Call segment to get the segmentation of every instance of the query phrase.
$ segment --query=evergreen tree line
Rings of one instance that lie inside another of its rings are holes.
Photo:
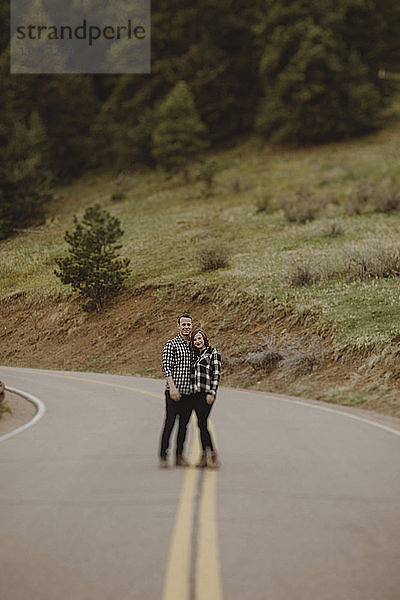
[[[37,209],[46,196],[46,182],[51,178],[58,180],[79,176],[85,169],[104,166],[121,169],[140,163],[183,169],[187,159],[206,148],[247,132],[259,132],[266,140],[302,144],[326,141],[359,134],[379,126],[382,109],[393,91],[390,81],[382,77],[382,72],[398,70],[400,63],[400,5],[394,0],[258,0],[250,4],[239,0],[202,1],[198,6],[189,6],[181,0],[157,0],[152,3],[152,75],[9,75],[8,1],[0,0],[0,18],[4,26],[0,31],[0,144],[1,148],[0,229],[3,235],[32,218],[29,211],[18,208],[17,198]],[[51,0],[41,0],[42,10],[51,12]]]

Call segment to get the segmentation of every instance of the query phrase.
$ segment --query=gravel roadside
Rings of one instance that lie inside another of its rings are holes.
[[[35,415],[37,411],[36,407],[32,403],[18,395],[7,390],[5,394],[5,398],[3,402],[10,408],[11,413],[7,412],[4,413],[0,420],[0,437],[22,426],[31,420]]]

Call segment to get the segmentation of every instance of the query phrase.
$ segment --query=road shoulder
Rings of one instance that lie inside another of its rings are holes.
[[[37,412],[37,408],[30,402],[26,399],[10,391],[6,390],[4,403],[10,408],[11,412],[5,412],[0,420],[0,437],[9,433],[31,421]]]

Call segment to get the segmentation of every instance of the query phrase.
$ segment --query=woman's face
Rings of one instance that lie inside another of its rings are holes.
[[[193,339],[193,343],[195,347],[199,350],[203,350],[205,348],[205,344],[203,336],[199,331],[198,333],[196,333]]]

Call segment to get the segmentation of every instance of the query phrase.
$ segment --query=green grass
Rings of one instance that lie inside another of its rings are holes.
[[[26,233],[0,243],[0,296],[4,297],[18,290],[46,296],[64,295],[69,291],[53,274],[54,258],[65,252],[64,231],[72,227],[72,214],[82,215],[88,205],[98,202],[119,218],[125,231],[122,254],[130,258],[133,273],[129,286],[174,283],[191,280],[225,286],[230,290],[251,292],[268,299],[273,298],[301,313],[309,312],[319,317],[317,327],[334,329],[338,348],[384,347],[399,330],[400,316],[400,277],[352,280],[342,271],[346,256],[353,251],[367,251],[380,245],[400,247],[400,213],[378,214],[367,208],[364,215],[346,216],[346,206],[360,183],[377,184],[389,176],[400,183],[400,123],[392,121],[391,128],[361,139],[298,150],[274,149],[254,138],[237,142],[232,149],[215,153],[212,157],[220,166],[211,196],[202,198],[200,182],[185,186],[180,176],[169,178],[160,171],[145,171],[126,175],[120,187],[126,196],[117,204],[110,199],[115,187],[115,175],[90,173],[74,184],[56,190],[56,199],[49,208],[47,222],[34,233]],[[292,196],[305,184],[320,203],[322,209],[316,220],[306,224],[288,223],[280,206],[281,200]],[[225,269],[202,273],[197,258],[199,249],[215,241],[225,244],[231,252],[231,264]],[[328,274],[313,285],[294,287],[288,285],[288,273],[296,261],[304,262]],[[327,219],[340,219],[343,232],[335,237],[324,234]],[[257,201],[267,193],[271,198],[267,211],[257,212]]]

